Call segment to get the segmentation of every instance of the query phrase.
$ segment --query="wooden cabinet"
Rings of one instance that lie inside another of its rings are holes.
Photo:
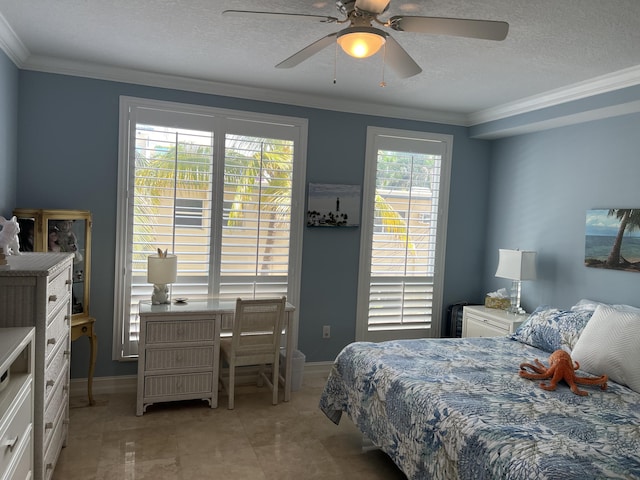
[[[527,315],[517,315],[501,310],[488,308],[484,306],[465,306],[463,309],[463,326],[462,337],[483,337],[502,336],[514,333],[518,326],[527,319]]]
[[[13,211],[13,215],[17,217],[20,227],[19,239],[21,252],[62,252],[73,253],[73,286],[72,290],[73,312],[74,317],[89,316],[91,261],[91,245],[92,217],[90,211],[80,210],[25,209],[20,208]]]
[[[34,479],[42,480],[51,478],[62,446],[66,443],[69,414],[69,386],[70,330],[72,310],[72,281],[73,253],[25,253],[8,257],[9,270],[0,270],[0,327],[35,327],[34,354],[34,430],[33,441],[34,463]]]
[[[33,387],[34,353],[33,349],[34,335],[34,328],[0,328],[0,476],[0,480],[27,479],[33,477]]]

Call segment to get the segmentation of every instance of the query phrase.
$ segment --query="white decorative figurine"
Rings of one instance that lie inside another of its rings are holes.
[[[16,216],[13,216],[10,220],[6,219],[2,216],[0,216],[0,225],[2,228],[0,231],[0,247],[6,255],[20,255],[18,234],[20,230]]]

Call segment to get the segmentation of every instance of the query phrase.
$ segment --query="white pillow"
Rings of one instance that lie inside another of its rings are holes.
[[[611,305],[604,303],[592,300],[586,299],[582,299],[570,308],[573,311],[594,311],[599,306],[607,306],[623,311],[630,311],[636,313],[640,313],[640,308],[629,305],[621,304]]]
[[[582,332],[571,354],[574,361],[580,362],[580,369],[595,375],[606,375],[613,381],[627,386],[633,390],[640,393],[640,314],[635,312],[622,310],[609,306],[599,305]]]

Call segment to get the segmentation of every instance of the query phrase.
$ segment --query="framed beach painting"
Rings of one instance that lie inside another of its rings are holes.
[[[361,189],[360,185],[323,184],[317,183],[309,183],[308,201],[307,222],[307,227],[359,227],[360,207],[360,193]]]
[[[640,209],[595,209],[587,211],[586,217],[585,252],[585,265],[589,267],[611,269],[640,272]]]

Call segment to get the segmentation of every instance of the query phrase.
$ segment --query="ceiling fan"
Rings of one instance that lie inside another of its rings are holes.
[[[509,28],[508,23],[499,21],[437,17],[397,15],[381,21],[378,17],[388,10],[390,0],[336,0],[337,9],[344,17],[343,19],[327,16],[272,12],[235,10],[225,10],[222,15],[235,16],[273,18],[285,18],[294,21],[302,21],[343,24],[348,22],[349,26],[337,32],[332,33],[312,43],[278,64],[275,68],[290,68],[296,66],[336,41],[346,53],[356,58],[365,58],[374,54],[385,45],[385,54],[384,61],[403,79],[423,72],[420,67],[403,48],[386,30],[372,26],[376,24],[396,31],[455,36],[501,41],[505,39]]]

